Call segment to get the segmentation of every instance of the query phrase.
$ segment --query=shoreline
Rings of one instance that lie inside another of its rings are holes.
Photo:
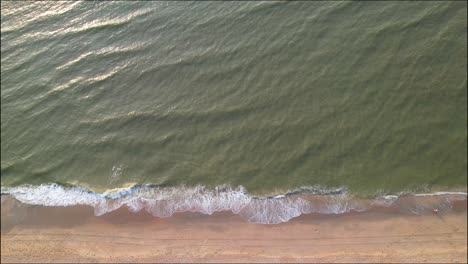
[[[84,205],[92,207],[96,216],[104,215],[123,207],[127,207],[132,212],[145,211],[156,217],[169,217],[182,212],[197,212],[210,215],[216,212],[228,211],[240,216],[246,221],[261,224],[276,224],[285,222],[304,214],[341,214],[367,211],[382,208],[403,213],[410,213],[421,214],[431,212],[448,212],[458,203],[466,203],[468,193],[460,192],[445,192],[393,195],[380,196],[373,199],[358,198],[344,189],[325,189],[317,187],[303,187],[282,195],[266,197],[253,196],[240,186],[234,189],[229,186],[219,187],[212,190],[203,186],[187,187],[162,188],[142,185],[108,193],[96,193],[80,187],[69,188],[56,184],[37,186],[23,186],[15,188],[2,187],[2,199],[10,195],[20,202],[31,205],[54,206],[73,206]]]
[[[312,214],[302,215],[285,223],[270,225],[248,223],[238,216],[229,212],[217,212],[211,215],[190,212],[178,213],[168,218],[157,218],[143,211],[134,213],[123,207],[101,216],[95,216],[91,206],[47,207],[22,204],[12,197],[2,197],[1,263],[14,262],[453,262],[467,262],[467,207],[466,200],[455,204],[452,211],[443,213],[407,214],[381,208],[377,208],[364,212],[354,212],[336,215]]]

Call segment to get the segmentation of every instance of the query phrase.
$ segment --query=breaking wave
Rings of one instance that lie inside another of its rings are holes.
[[[151,185],[137,185],[130,187],[102,193],[94,192],[79,186],[67,187],[57,184],[44,184],[37,186],[26,185],[15,187],[2,187],[1,192],[13,196],[22,203],[46,206],[61,206],[88,205],[93,207],[95,215],[99,216],[115,210],[126,205],[132,213],[144,210],[156,217],[169,217],[176,213],[189,211],[210,214],[220,211],[230,211],[253,223],[268,224],[275,224],[285,222],[302,214],[318,213],[323,214],[337,214],[364,211],[377,207],[392,208],[400,212],[419,214],[436,210],[443,212],[451,209],[455,201],[467,201],[467,192],[442,192],[426,194],[412,194],[383,196],[372,199],[364,199],[352,196],[345,188],[333,189],[328,189],[317,187],[303,187],[278,196],[260,197],[251,195],[241,186],[234,188],[230,186],[220,186],[213,189],[209,189],[203,186],[187,187],[162,187]]]

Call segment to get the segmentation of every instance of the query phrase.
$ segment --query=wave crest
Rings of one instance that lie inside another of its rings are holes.
[[[197,212],[210,215],[219,211],[230,211],[253,223],[268,224],[275,224],[285,222],[302,214],[318,213],[325,214],[339,214],[354,211],[364,211],[376,207],[390,207],[395,208],[404,213],[422,213],[436,209],[440,211],[451,209],[455,201],[466,200],[467,194],[462,192],[452,192],[425,194],[410,194],[399,196],[385,196],[374,199],[362,199],[354,197],[344,189],[328,189],[316,187],[303,187],[275,197],[258,197],[249,195],[243,186],[235,188],[228,186],[220,186],[213,189],[209,189],[203,186],[187,187],[161,187],[149,185],[142,185],[101,193],[96,193],[79,186],[71,187],[65,187],[58,184],[46,184],[37,186],[26,185],[15,187],[2,187],[1,192],[13,196],[22,203],[47,206],[61,206],[88,205],[93,207],[95,215],[99,216],[126,206],[133,212],[144,210],[156,217],[169,217],[176,213],[183,212]]]

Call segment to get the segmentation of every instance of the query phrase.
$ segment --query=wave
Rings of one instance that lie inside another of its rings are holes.
[[[79,186],[66,187],[58,184],[44,184],[38,186],[26,185],[14,187],[2,187],[0,193],[14,196],[19,201],[26,204],[48,206],[63,206],[84,205],[93,206],[96,217],[126,206],[133,212],[144,210],[156,217],[169,217],[176,213],[183,212],[197,212],[210,215],[219,211],[230,211],[253,223],[268,224],[275,224],[285,222],[302,214],[318,213],[323,214],[338,214],[363,211],[379,207],[392,208],[400,212],[419,214],[436,210],[440,212],[451,210],[455,202],[467,200],[467,192],[441,192],[425,194],[410,194],[381,196],[373,199],[366,199],[355,197],[348,192],[346,188],[330,189],[319,187],[302,187],[282,195],[263,197],[250,195],[244,187],[219,186],[213,189],[209,189],[203,186],[187,187],[161,187],[153,185],[136,185],[131,187],[98,193]]]

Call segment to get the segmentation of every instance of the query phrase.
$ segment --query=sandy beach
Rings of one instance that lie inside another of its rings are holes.
[[[397,213],[386,210],[375,210],[367,212],[338,215],[304,215],[282,224],[272,225],[251,224],[230,213],[217,213],[210,216],[194,213],[181,213],[169,218],[155,218],[146,213],[132,213],[123,208],[100,217],[94,216],[92,208],[84,206],[64,207],[48,207],[24,205],[9,197],[2,197],[1,262],[175,262],[309,262],[439,262],[462,263],[467,262],[467,223],[466,200],[457,204],[452,212],[441,214],[412,215]]]

